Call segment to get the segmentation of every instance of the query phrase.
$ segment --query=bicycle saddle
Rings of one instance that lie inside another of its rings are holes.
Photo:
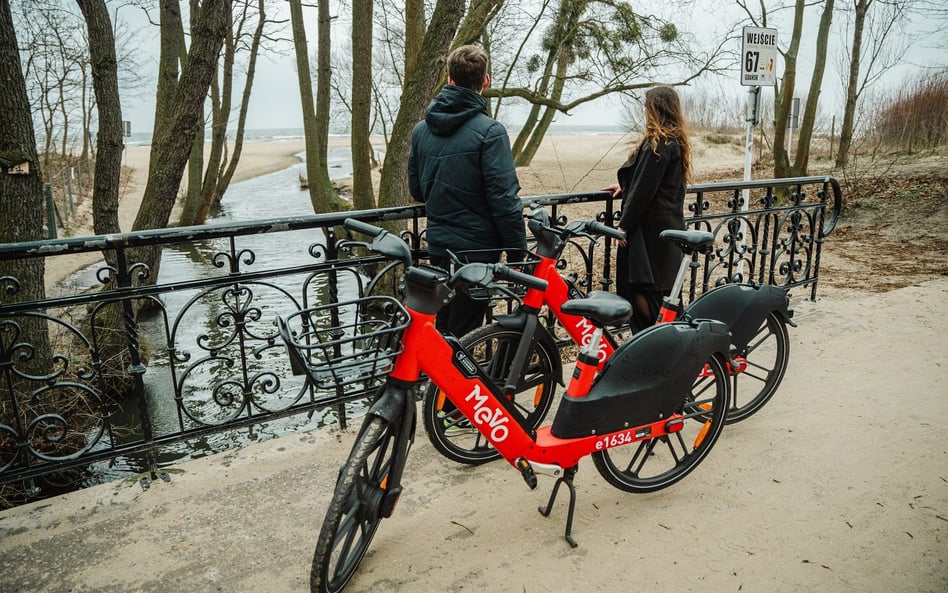
[[[630,317],[632,310],[631,304],[624,298],[615,294],[604,291],[591,291],[586,298],[566,300],[561,307],[562,312],[573,315],[579,315],[590,319],[594,325],[599,327],[622,323]]]
[[[714,241],[714,235],[710,232],[695,230],[678,230],[670,229],[660,232],[660,238],[671,241],[685,253],[690,254],[695,252],[706,254],[712,250]]]

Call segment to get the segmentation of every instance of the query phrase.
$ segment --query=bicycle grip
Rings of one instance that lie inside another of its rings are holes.
[[[521,284],[529,288],[533,288],[538,290],[545,291],[548,285],[547,281],[532,275],[516,271],[511,269],[505,265],[501,264],[496,264],[494,274],[496,278],[508,280],[517,284]]]
[[[586,225],[586,230],[591,233],[603,236],[608,236],[618,240],[625,240],[625,234],[621,229],[610,227],[602,223],[595,221],[588,221]]]
[[[349,229],[360,233],[375,237],[386,231],[381,228],[353,218],[346,218],[344,221],[344,226]]]

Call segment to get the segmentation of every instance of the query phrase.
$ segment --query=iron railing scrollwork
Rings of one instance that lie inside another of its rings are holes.
[[[159,465],[180,458],[181,444],[208,441],[240,429],[253,439],[259,431],[285,421],[288,430],[315,423],[346,422],[348,406],[369,396],[366,389],[347,387],[322,391],[293,373],[273,321],[276,315],[294,313],[315,305],[394,290],[401,265],[349,250],[334,233],[348,215],[372,223],[397,223],[418,257],[425,257],[422,205],[346,213],[308,216],[0,245],[0,260],[67,257],[80,252],[103,252],[113,264],[100,266],[87,290],[64,291],[39,301],[19,302],[20,279],[0,277],[0,484],[18,483],[29,496],[53,476],[72,470],[104,466],[109,459],[134,457],[141,460],[137,469],[153,477]],[[816,298],[821,250],[841,211],[839,182],[829,176],[792,179],[694,185],[687,192],[687,225],[714,232],[717,249],[695,262],[686,300],[723,282],[752,281],[808,290],[810,298]],[[596,243],[573,242],[559,267],[585,289],[611,287],[614,244],[606,240]],[[548,208],[555,220],[591,217],[614,225],[621,204],[607,192],[525,197],[525,203]],[[167,278],[149,279],[151,270],[133,258],[135,248],[161,246],[167,259],[184,261],[185,270]],[[111,393],[105,373],[117,339],[133,388],[121,397]]]

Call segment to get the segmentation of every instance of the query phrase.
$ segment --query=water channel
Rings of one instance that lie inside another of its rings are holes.
[[[177,432],[180,418],[173,391],[176,380],[181,386],[187,413],[208,423],[222,422],[240,406],[220,404],[240,386],[224,384],[246,369],[234,368],[207,352],[218,340],[226,340],[227,328],[219,322],[228,315],[226,299],[240,298],[220,291],[202,295],[200,290],[168,292],[160,296],[174,337],[173,348],[189,358],[186,362],[169,353],[155,352],[148,361],[144,379],[150,416],[155,435]],[[212,224],[249,221],[278,217],[313,214],[308,192],[300,187],[300,176],[306,172],[304,162],[276,172],[232,184],[222,198],[220,209],[208,222]],[[159,467],[178,463],[290,432],[309,429],[335,422],[335,409],[324,409],[310,417],[300,415],[253,424],[251,429],[225,431],[162,448],[158,455]],[[163,249],[158,283],[222,275],[225,271],[214,265],[215,254],[228,252],[228,238],[209,241],[184,243]],[[263,269],[303,265],[314,261],[305,247],[323,239],[317,231],[308,230],[240,237],[239,249],[252,251]],[[291,299],[298,300],[305,275],[294,275],[271,280],[252,286],[253,306],[260,309],[259,334],[273,333],[273,316],[291,311]],[[113,480],[140,473],[146,468],[144,457],[125,456],[91,466],[85,485]],[[302,388],[303,379],[280,371],[280,390],[266,394],[266,409],[277,410],[289,404]],[[167,344],[166,325],[159,312],[141,319],[140,330],[151,344]],[[337,179],[352,176],[349,148],[332,148],[329,155],[330,177]],[[284,353],[276,349],[263,352],[262,361],[249,356],[250,372],[273,372],[266,364],[286,364]],[[67,283],[77,290],[94,287],[97,265],[74,275]],[[140,426],[139,414],[132,403],[111,419],[114,426]],[[328,289],[324,280],[312,283],[307,292],[315,299]],[[356,289],[348,284],[354,281],[343,276],[337,286],[341,296]],[[138,428],[131,431],[127,438],[141,438]],[[220,387],[211,398],[208,391]]]

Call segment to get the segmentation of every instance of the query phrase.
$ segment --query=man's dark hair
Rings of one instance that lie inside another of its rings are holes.
[[[476,45],[465,45],[457,48],[449,55],[447,62],[448,75],[456,86],[464,87],[479,93],[482,91],[488,66],[488,57],[485,51]]]

